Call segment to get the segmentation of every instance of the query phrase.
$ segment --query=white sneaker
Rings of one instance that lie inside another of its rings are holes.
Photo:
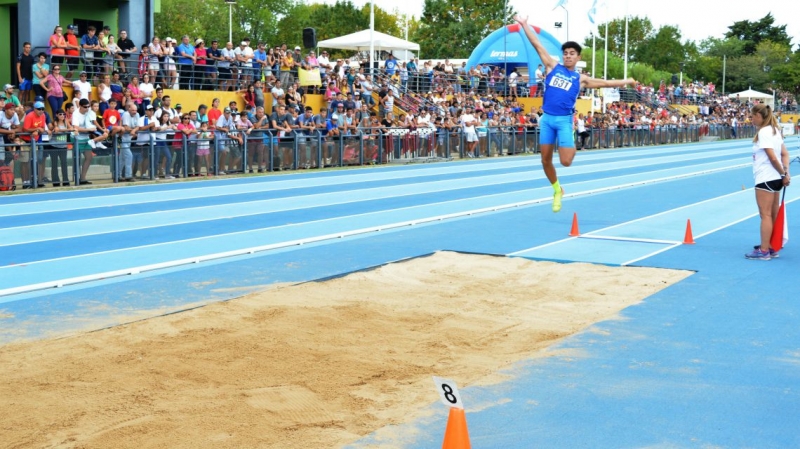
[[[175,177],[171,175],[167,175],[166,177],[165,175],[165,179],[175,179]]]
[[[89,146],[93,149],[97,148],[97,145],[95,141],[90,139],[88,142]]]
[[[96,146],[102,149],[107,149],[107,148],[102,142],[98,142],[97,141]]]

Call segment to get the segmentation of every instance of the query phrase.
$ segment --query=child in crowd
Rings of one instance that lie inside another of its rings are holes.
[[[103,143],[108,137],[108,132],[105,131],[103,126],[98,119],[99,103],[98,101],[92,101],[90,108],[87,112],[86,117],[86,123],[91,125],[88,127],[93,130],[91,134],[93,136],[88,143],[91,148],[108,149]]]
[[[206,169],[206,176],[212,176],[210,161],[210,145],[211,141],[214,137],[213,133],[209,131],[208,122],[206,121],[200,123],[200,128],[198,138],[196,154],[197,156],[195,173],[199,175],[201,168],[201,161],[204,161]]]

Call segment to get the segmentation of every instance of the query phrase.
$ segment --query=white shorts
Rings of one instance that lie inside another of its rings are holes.
[[[477,134],[473,131],[465,131],[464,133],[466,142],[477,142],[478,138]]]

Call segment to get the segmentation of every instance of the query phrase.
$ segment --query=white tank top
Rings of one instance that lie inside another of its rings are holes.
[[[112,95],[112,94],[111,90],[109,86],[104,86],[104,87],[100,94],[100,98],[102,101],[107,102],[111,99]]]

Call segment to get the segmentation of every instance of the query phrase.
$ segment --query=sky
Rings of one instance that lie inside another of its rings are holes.
[[[745,20],[756,21],[771,12],[777,25],[787,25],[788,36],[800,36],[800,15],[796,12],[798,5],[797,1],[779,0],[746,1],[742,0],[661,0],[657,1],[627,0],[597,0],[598,4],[606,3],[608,7],[608,16],[612,19],[625,17],[627,7],[629,16],[649,17],[655,28],[665,25],[677,25],[684,40],[693,40],[699,42],[708,37],[722,38],[734,22]],[[566,13],[563,8],[554,9],[559,0],[507,0],[520,14],[529,16],[529,22],[543,28],[561,40],[567,40],[567,22],[569,26],[569,40],[583,41],[589,34],[591,25],[587,14],[594,0],[566,0]],[[401,14],[407,14],[419,17],[422,13],[424,0],[375,0],[375,5],[393,13],[395,9]],[[352,0],[353,4],[359,7],[370,2],[368,0]],[[337,0],[306,0],[310,3],[323,1],[332,5]],[[554,28],[554,22],[563,22],[561,30]],[[800,38],[794,38],[792,42],[795,46],[800,44]]]

